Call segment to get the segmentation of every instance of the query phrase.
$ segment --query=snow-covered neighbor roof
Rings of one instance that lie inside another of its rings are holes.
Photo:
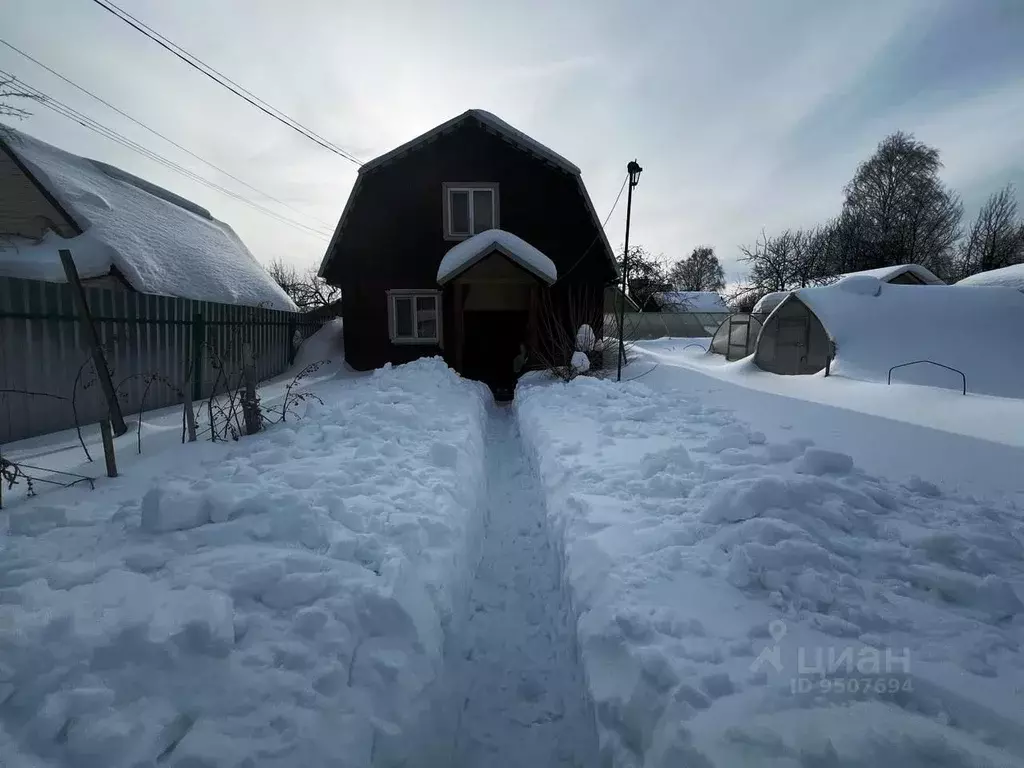
[[[1024,291],[1024,264],[1017,264],[1002,268],[979,273],[963,279],[956,283],[957,286],[1000,286],[1013,288],[1020,291]]]
[[[0,276],[61,282],[66,280],[57,251],[62,248],[70,249],[81,278],[105,276],[115,268],[133,288],[140,292],[216,302],[292,310],[297,307],[257,261],[229,226],[213,218],[207,210],[159,187],[109,165],[71,154],[13,129],[6,144],[42,187],[59,202],[83,234],[66,240],[51,231],[39,242],[18,238],[0,245]]]
[[[789,295],[791,291],[778,291],[767,294],[757,301],[752,310],[753,314],[765,313],[769,313]]]
[[[443,284],[460,274],[485,257],[495,252],[500,253],[550,285],[557,280],[557,268],[550,258],[518,236],[500,229],[490,229],[473,236],[457,244],[446,253],[439,266],[437,274],[437,283]]]
[[[729,312],[728,306],[723,299],[717,292],[697,291],[656,292],[653,297],[661,307],[663,312]]]
[[[968,392],[1024,398],[1024,385],[1019,366],[1024,354],[1024,294],[1006,287],[980,287],[967,291],[955,286],[926,287],[883,283],[874,277],[858,275],[828,286],[799,289],[793,293],[815,313],[836,345],[836,357],[831,370],[849,378],[886,382],[890,367],[922,359],[959,369],[966,375]],[[931,365],[917,365],[895,372],[892,380],[959,388],[960,375]]]
[[[873,277],[884,282],[891,282],[901,275],[908,273],[912,274],[928,285],[946,285],[944,281],[925,267],[917,264],[902,264],[904,265],[889,266],[875,269],[852,272],[840,275],[841,278],[859,275]]]

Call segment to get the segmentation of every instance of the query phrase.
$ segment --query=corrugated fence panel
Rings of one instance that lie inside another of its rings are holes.
[[[86,295],[125,418],[132,421],[141,408],[150,410],[180,403],[191,374],[193,326],[197,314],[205,320],[205,342],[200,354],[204,397],[208,397],[218,377],[217,391],[223,393],[227,375],[234,384],[241,371],[243,340],[251,343],[260,380],[276,376],[288,367],[292,352],[291,329],[298,328],[305,338],[322,325],[322,320],[308,320],[298,313],[135,293],[129,290],[86,288]],[[96,423],[106,416],[107,409],[91,360],[91,353],[77,316],[73,293],[68,285],[0,277],[0,443],[75,427],[72,398],[82,426]],[[222,359],[226,370],[217,370]],[[147,393],[147,377],[153,378]]]

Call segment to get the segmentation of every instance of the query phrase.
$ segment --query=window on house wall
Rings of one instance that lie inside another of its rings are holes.
[[[436,291],[396,290],[388,292],[389,321],[391,342],[398,344],[439,344],[441,333],[441,293]]]
[[[498,184],[490,182],[484,183],[444,183],[444,234],[447,239],[462,239],[499,226],[498,219],[499,205]]]

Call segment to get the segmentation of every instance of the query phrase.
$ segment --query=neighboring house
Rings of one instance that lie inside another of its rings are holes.
[[[969,392],[1024,398],[1024,382],[1019,375],[1019,362],[1024,356],[1024,338],[1018,331],[1024,324],[1024,296],[1012,288],[979,286],[968,291],[960,287],[938,285],[923,291],[915,285],[885,283],[872,276],[856,275],[827,286],[794,290],[779,304],[764,323],[756,344],[754,361],[761,369],[780,374],[816,374],[832,359],[831,372],[850,378],[886,383],[891,367],[914,363],[893,372],[893,381],[961,388],[961,374],[941,366],[949,366],[963,372]]]
[[[209,211],[177,195],[105,163],[73,155],[11,128],[0,134],[0,276],[55,282],[67,281],[57,251],[70,249],[82,282],[91,287],[114,288],[173,297],[295,311],[295,305],[256,260],[229,226],[213,218]]]
[[[999,286],[1015,288],[1020,291],[1024,291],[1024,264],[1018,264],[979,273],[963,279],[954,285],[958,286]]]
[[[680,313],[730,313],[729,307],[718,292],[698,291],[667,291],[653,293],[644,306],[644,311],[654,311]]]
[[[885,283],[894,284],[919,285],[947,285],[944,281],[925,267],[917,264],[906,264],[846,273],[838,277],[842,278],[860,275],[873,277]]]
[[[554,336],[575,339],[577,324],[587,322],[600,337],[605,289],[617,276],[613,254],[576,165],[488,112],[472,109],[362,166],[319,270],[319,275],[342,290],[346,360],[356,369],[364,370],[429,355],[441,355],[458,372],[502,388],[510,385],[520,344],[526,344],[534,358],[571,355],[571,348],[552,351]]]
[[[618,300],[622,297],[625,297],[625,309],[626,313],[635,313],[641,311],[636,302],[630,297],[622,292],[621,285],[617,284],[607,286],[605,290],[604,299],[604,309],[606,314],[615,314],[619,311],[621,302]]]

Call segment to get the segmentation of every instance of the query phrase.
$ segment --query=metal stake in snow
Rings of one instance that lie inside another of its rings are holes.
[[[624,353],[624,319],[627,290],[629,236],[631,213],[631,205],[633,188],[638,184],[639,176],[642,170],[635,159],[627,164],[627,170],[629,177],[629,187],[627,197],[627,210],[622,275],[622,295],[619,299],[619,324],[618,333],[619,337],[617,371],[617,381],[621,381],[621,372]]]

